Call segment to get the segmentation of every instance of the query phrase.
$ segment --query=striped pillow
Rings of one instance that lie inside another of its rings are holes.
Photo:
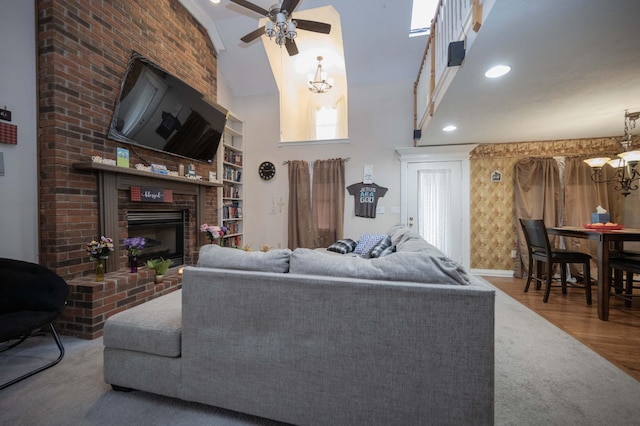
[[[350,239],[340,239],[328,247],[327,250],[342,254],[350,253],[356,248],[357,244],[356,242]]]
[[[376,258],[381,257],[390,253],[392,251],[386,252],[386,250],[392,247],[392,242],[390,237],[391,236],[387,235],[381,240],[370,250],[369,255],[370,258]]]

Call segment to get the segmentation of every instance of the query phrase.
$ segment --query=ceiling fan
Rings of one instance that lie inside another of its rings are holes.
[[[289,55],[292,56],[298,54],[298,49],[294,39],[297,34],[296,29],[298,29],[320,33],[329,34],[331,29],[330,24],[307,20],[297,19],[293,20],[292,13],[301,0],[283,0],[280,4],[272,5],[269,11],[246,0],[230,0],[232,2],[269,18],[265,26],[262,26],[241,38],[243,42],[248,43],[266,34],[270,38],[275,37],[276,44],[285,46]]]

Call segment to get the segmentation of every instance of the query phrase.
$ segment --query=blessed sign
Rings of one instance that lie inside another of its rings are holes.
[[[169,203],[173,202],[173,195],[171,190],[166,190],[161,188],[139,187],[132,186],[130,189],[131,193],[131,201],[140,202],[150,202],[163,203],[161,202]]]

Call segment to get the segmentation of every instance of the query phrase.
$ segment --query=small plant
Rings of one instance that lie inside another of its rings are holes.
[[[165,275],[172,262],[170,259],[157,258],[155,259],[150,259],[146,261],[145,265],[147,268],[155,270],[156,275]]]

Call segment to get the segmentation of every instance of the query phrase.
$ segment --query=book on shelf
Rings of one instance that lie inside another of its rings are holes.
[[[233,204],[228,204],[223,206],[223,219],[238,218],[242,218],[242,207],[241,207],[236,203],[231,203]]]

